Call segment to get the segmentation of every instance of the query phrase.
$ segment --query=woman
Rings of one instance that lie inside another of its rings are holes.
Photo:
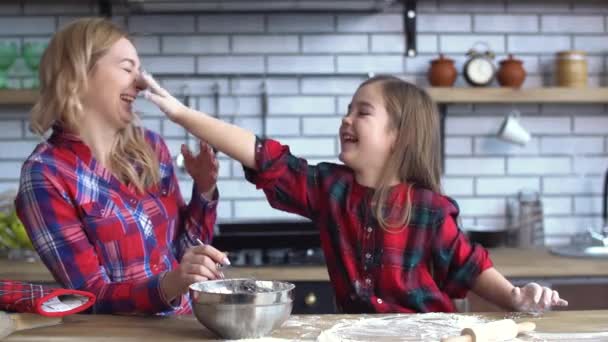
[[[65,287],[93,292],[98,298],[93,308],[94,313],[182,314],[192,312],[186,294],[190,283],[222,277],[215,264],[229,262],[225,254],[205,244],[211,241],[218,196],[216,188],[218,164],[208,145],[201,144],[201,152],[196,157],[182,145],[187,170],[194,180],[192,201],[186,206],[181,195],[169,151],[159,135],[136,125],[132,104],[139,92],[143,89],[137,52],[125,33],[108,20],[97,18],[78,19],[55,34],[42,58],[40,66],[40,98],[32,110],[32,129],[42,136],[53,130],[50,138],[37,146],[23,165],[19,190],[16,200],[17,211],[38,253],[57,281]]]

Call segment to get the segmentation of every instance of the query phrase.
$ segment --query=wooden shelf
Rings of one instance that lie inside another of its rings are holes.
[[[492,88],[470,88],[432,87],[427,89],[432,98],[437,102],[443,104],[448,104],[465,103],[469,104],[484,103],[577,103],[581,104],[596,103],[608,103],[608,87],[570,88],[559,87],[537,88],[525,88],[521,89],[490,87]],[[37,90],[0,90],[0,105],[30,105],[34,103],[38,96]]]
[[[0,90],[0,105],[33,105],[38,97],[38,90],[8,90]]]
[[[438,103],[447,104],[464,103],[468,104],[491,103],[577,103],[581,104],[596,103],[608,103],[608,88],[600,88],[596,87],[582,88],[553,87],[541,88],[524,88],[520,89],[491,87],[492,88],[467,88],[433,87],[427,89],[432,98]]]

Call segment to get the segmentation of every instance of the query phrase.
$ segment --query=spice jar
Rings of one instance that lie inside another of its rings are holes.
[[[504,87],[510,87],[519,88],[523,83],[526,77],[526,72],[523,66],[523,62],[520,60],[514,58],[512,54],[509,54],[507,59],[500,61],[500,66],[499,70],[497,74],[497,80],[500,85]]]
[[[454,60],[447,58],[445,58],[443,54],[440,54],[438,59],[431,60],[431,66],[428,72],[428,78],[429,82],[432,86],[439,87],[449,87],[453,85],[457,77],[457,71],[454,65]]]
[[[556,60],[556,82],[558,86],[567,87],[587,87],[588,83],[587,76],[587,67],[586,54],[584,51],[570,50],[568,51],[562,51],[557,53]]]

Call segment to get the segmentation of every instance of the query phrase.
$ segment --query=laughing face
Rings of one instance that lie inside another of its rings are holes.
[[[386,110],[382,94],[381,82],[374,82],[359,88],[355,94],[349,106],[347,115],[343,119],[340,128],[340,135],[341,151],[339,155],[340,160],[356,172],[366,171],[381,172],[388,158],[396,138],[396,129],[390,129],[390,117]]]
[[[143,90],[144,86],[140,76],[140,62],[135,48],[130,41],[125,38],[121,38],[99,59],[89,74],[88,88],[82,99],[87,117],[93,119],[103,127],[107,127],[117,130],[124,128],[132,122],[134,118],[132,105],[139,91]]]

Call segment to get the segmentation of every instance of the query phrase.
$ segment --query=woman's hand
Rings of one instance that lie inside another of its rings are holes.
[[[174,269],[166,273],[161,282],[161,288],[164,293],[166,298],[171,301],[182,294],[187,292],[190,285],[197,282],[224,278],[222,272],[218,269],[218,265],[229,265],[230,263],[225,253],[223,253],[208,244],[203,246],[195,246],[187,249],[183,256],[180,264]]]
[[[523,287],[514,287],[511,293],[512,306],[516,311],[533,312],[541,312],[549,309],[553,306],[567,306],[568,302],[565,300],[560,298],[558,292],[546,287],[542,287],[538,284],[533,282],[527,284]]]
[[[218,175],[219,165],[215,154],[210,146],[200,140],[200,152],[195,156],[183,143],[181,147],[181,152],[184,158],[184,165],[186,170],[193,179],[196,185],[197,189],[206,199],[211,200],[215,191]]]
[[[177,122],[180,115],[186,111],[187,107],[174,97],[166,90],[159,85],[156,81],[149,73],[142,71],[141,76],[147,87],[147,88],[144,92],[144,97],[159,107],[167,116],[171,121]]]

